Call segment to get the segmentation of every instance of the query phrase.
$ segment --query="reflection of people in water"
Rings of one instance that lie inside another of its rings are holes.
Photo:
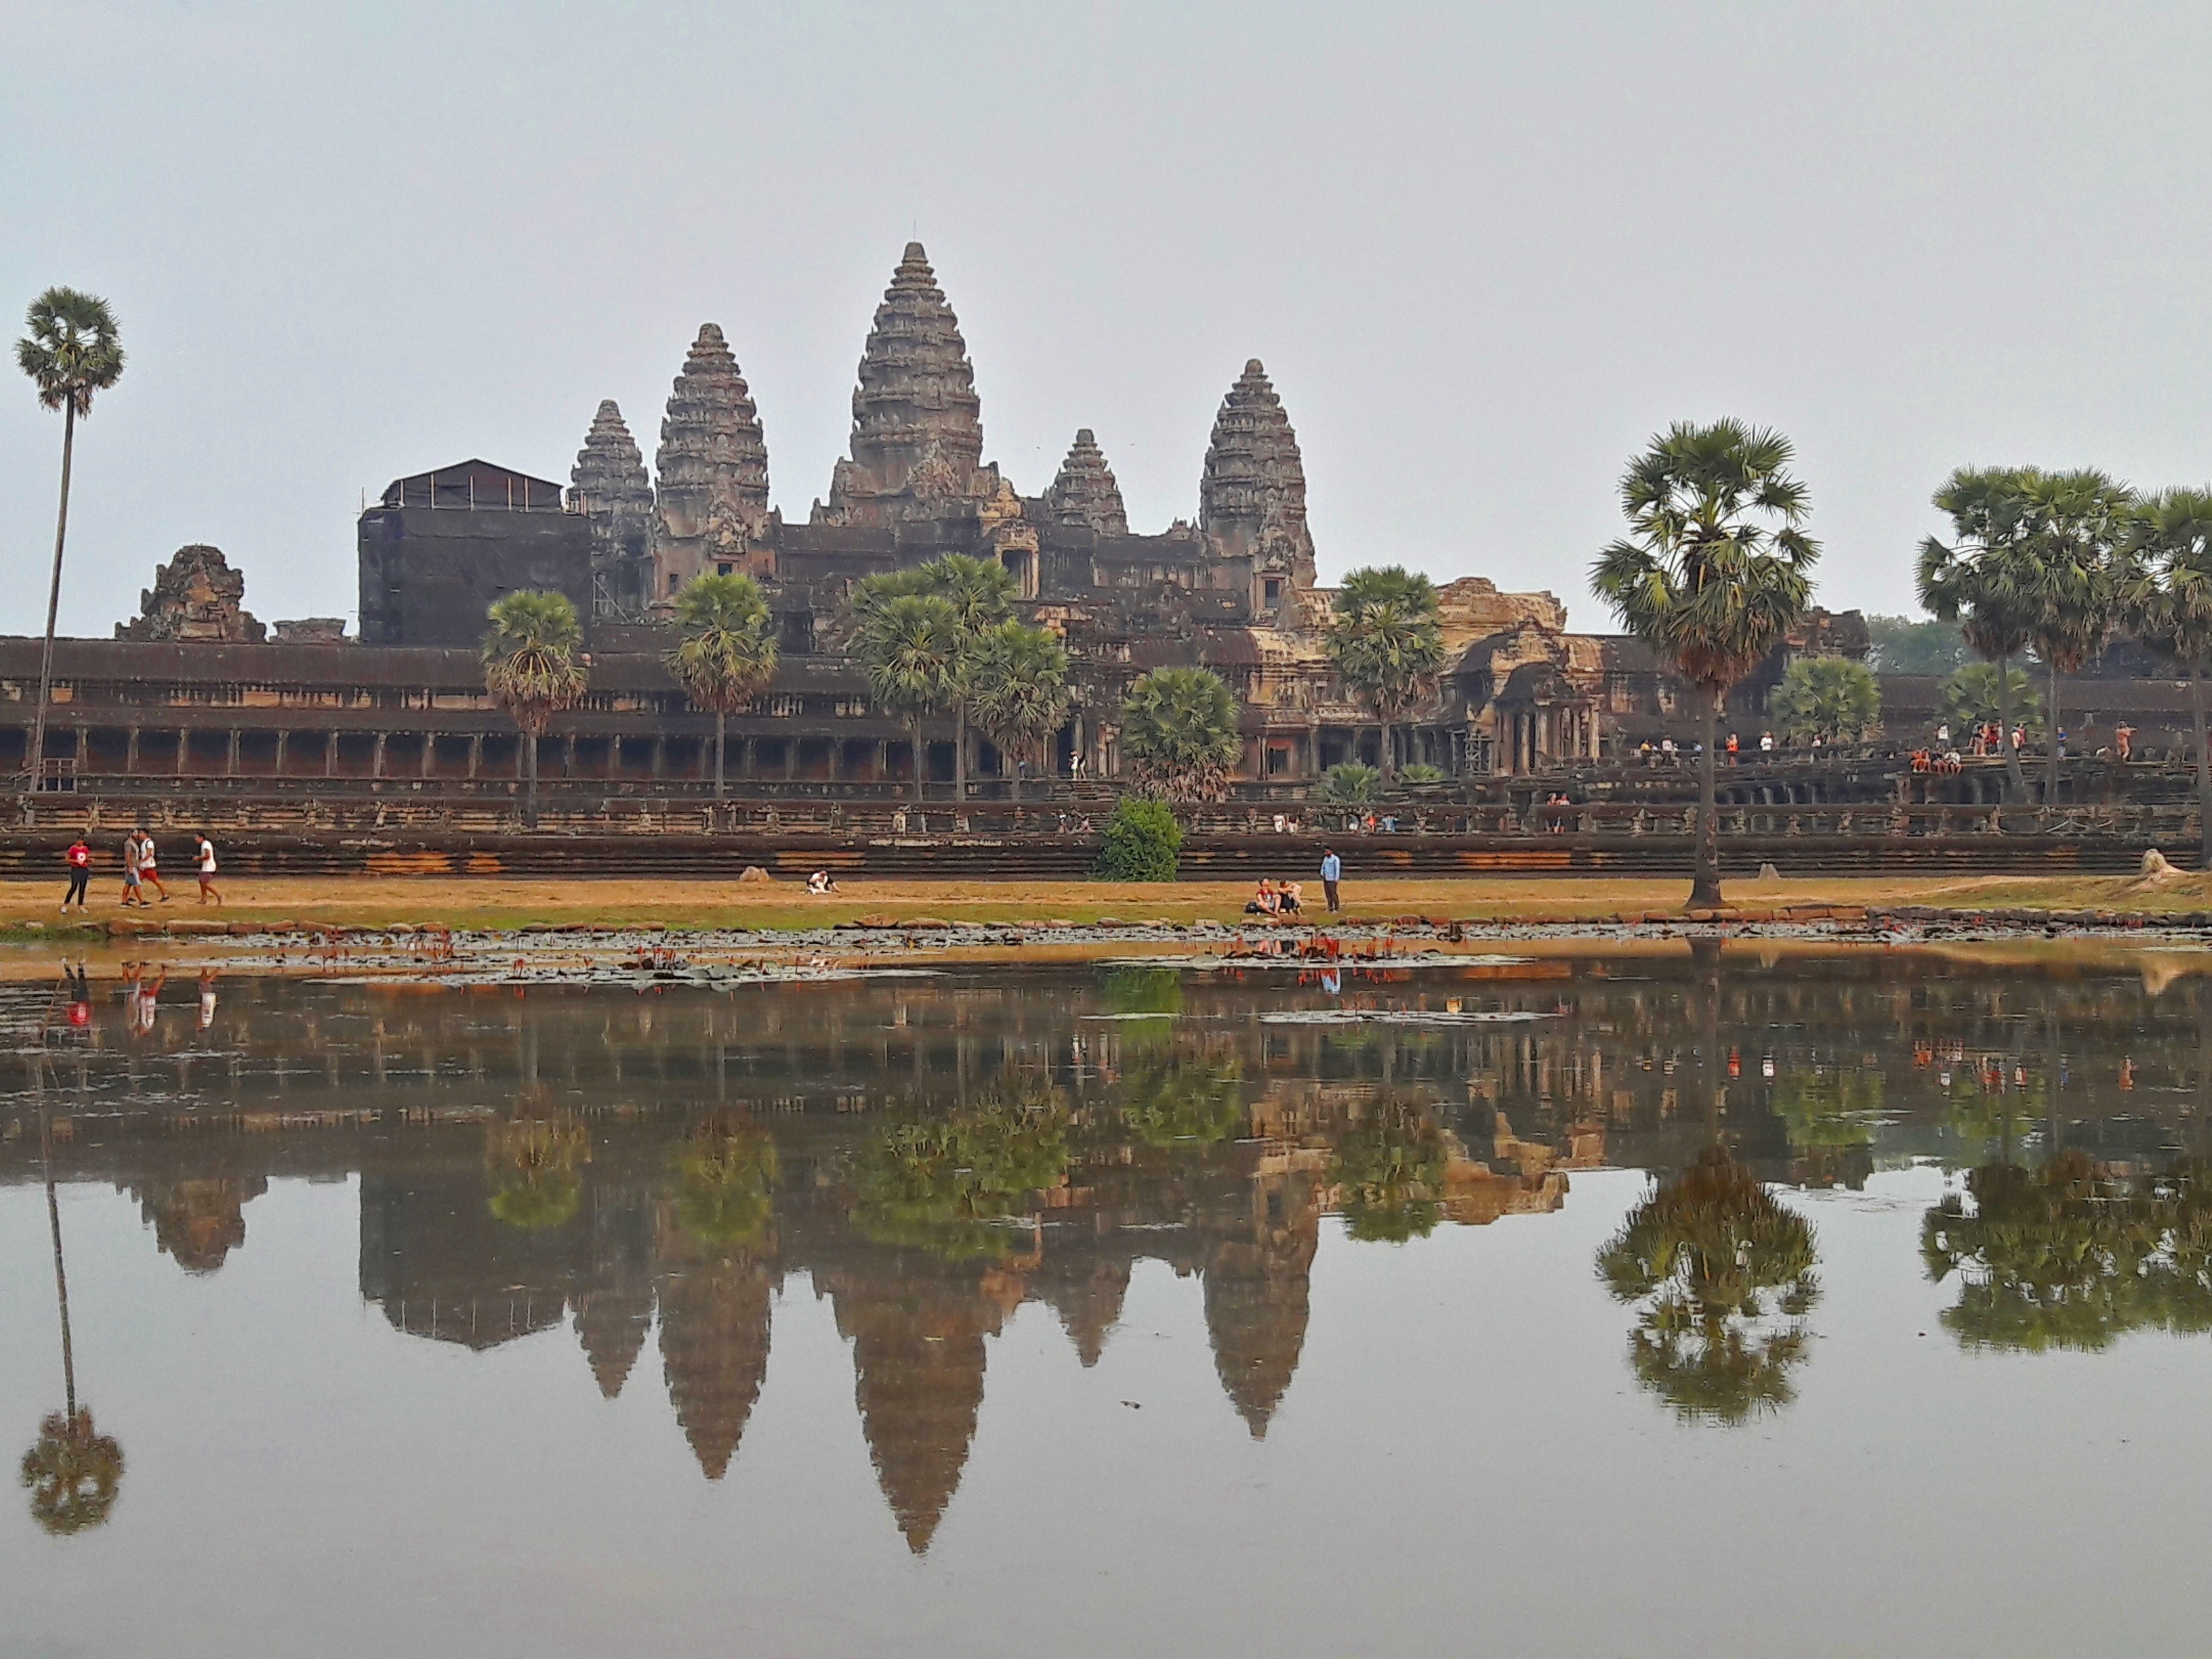
[[[129,1029],[134,1036],[151,1036],[155,1027],[158,993],[166,981],[166,967],[154,968],[149,981],[147,968],[138,963],[125,963],[124,968],[125,992]]]
[[[92,1018],[91,994],[86,969],[81,963],[74,969],[64,968],[69,998],[68,1023],[74,1028],[89,1028]]]
[[[214,1022],[217,1004],[216,987],[217,975],[212,968],[201,969],[198,978],[198,1029],[203,1031],[209,1030]]]

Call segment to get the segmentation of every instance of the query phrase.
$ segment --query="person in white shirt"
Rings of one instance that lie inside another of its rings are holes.
[[[196,861],[199,888],[199,902],[204,905],[211,901],[220,908],[224,899],[213,881],[217,870],[217,860],[212,843],[204,831],[197,836]]]

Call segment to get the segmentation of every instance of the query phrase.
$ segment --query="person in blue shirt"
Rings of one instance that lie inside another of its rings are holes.
[[[1340,908],[1339,886],[1341,872],[1341,861],[1333,849],[1325,849],[1320,872],[1324,887],[1327,911],[1336,914]]]

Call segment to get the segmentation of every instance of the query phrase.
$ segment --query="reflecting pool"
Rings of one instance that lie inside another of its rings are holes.
[[[508,988],[142,973],[0,989],[0,1425],[21,1482],[0,1518],[1,1650],[11,1655],[766,1654],[1748,1654],[2203,1652],[2212,1601],[2198,1559],[2212,1513],[2211,956],[1694,947],[1606,955],[1489,955],[1435,967],[1160,964],[977,968],[732,988]]]

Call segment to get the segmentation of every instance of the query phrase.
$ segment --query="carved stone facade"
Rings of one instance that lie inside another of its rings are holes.
[[[640,450],[615,403],[610,398],[600,403],[572,470],[568,500],[568,510],[580,514],[591,523],[594,616],[637,617],[652,599],[655,495]]]
[[[156,571],[154,587],[142,592],[140,617],[115,627],[118,640],[225,643],[260,643],[267,637],[264,626],[243,608],[244,574],[231,569],[219,548],[197,544],[185,546]]]
[[[748,386],[718,325],[702,324],[669,399],[656,459],[658,522],[655,543],[656,600],[665,600],[688,581],[710,571],[764,569],[770,522],[768,458],[762,423]]]

